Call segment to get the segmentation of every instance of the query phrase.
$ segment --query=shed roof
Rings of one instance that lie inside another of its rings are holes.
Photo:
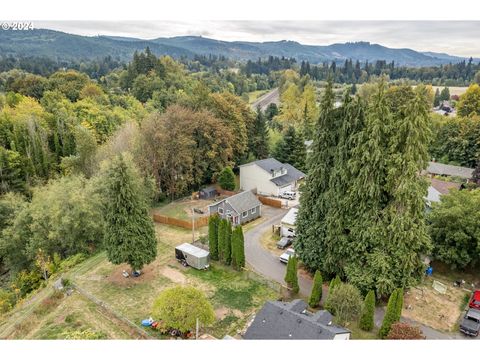
[[[475,169],[463,167],[451,165],[443,164],[436,162],[430,162],[427,168],[427,172],[431,174],[440,175],[454,176],[469,179],[471,178],[474,170]]]
[[[187,253],[198,258],[203,258],[209,255],[209,252],[205,250],[188,243],[184,243],[182,244],[177,246],[176,249]]]
[[[296,220],[299,208],[291,208],[283,218],[282,217],[281,223],[283,223],[291,225],[295,225]]]
[[[333,317],[329,312],[324,310],[316,313],[311,313],[306,311],[307,305],[303,300],[298,299],[289,303],[277,301],[268,301],[257,314],[254,320],[245,333],[244,338],[249,339],[291,339],[295,340],[304,339],[334,339],[336,334],[350,333],[350,330],[331,324]]]

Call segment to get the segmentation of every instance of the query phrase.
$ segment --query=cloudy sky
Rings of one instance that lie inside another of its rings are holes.
[[[366,41],[377,43],[394,48],[409,48],[420,51],[444,52],[452,55],[480,57],[480,42],[478,37],[480,33],[480,21],[272,21],[169,21],[39,21],[34,24],[36,28],[45,28],[83,35],[110,35],[134,37],[145,39],[186,35],[199,35],[221,40],[266,41],[291,40],[310,45],[326,45],[339,42]]]

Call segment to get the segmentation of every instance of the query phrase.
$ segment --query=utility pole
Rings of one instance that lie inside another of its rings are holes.
[[[192,213],[192,245],[195,241],[195,214],[193,206],[191,209]],[[197,320],[198,322],[198,319]]]

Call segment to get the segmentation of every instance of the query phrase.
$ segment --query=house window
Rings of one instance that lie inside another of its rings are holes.
[[[254,208],[250,210],[251,214],[255,214],[256,212],[256,208]]]
[[[222,215],[223,215],[224,211],[223,208],[218,208],[218,213]]]
[[[248,213],[248,211],[244,211],[242,214],[243,218],[247,217]]]
[[[231,216],[231,210],[228,210],[227,209],[226,214]]]

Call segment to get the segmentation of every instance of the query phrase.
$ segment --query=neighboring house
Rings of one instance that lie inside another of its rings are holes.
[[[221,218],[230,220],[233,225],[240,225],[255,219],[261,216],[261,203],[251,191],[247,190],[235,195],[229,197],[213,204],[209,206],[209,214],[218,214]]]
[[[428,189],[428,194],[425,198],[427,205],[429,209],[432,207],[432,203],[437,203],[441,201],[441,195],[445,195],[449,193],[453,189],[460,189],[461,185],[457,183],[444,181],[434,178],[430,179],[431,184]]]
[[[286,237],[295,236],[296,226],[296,220],[298,212],[298,208],[291,208],[283,218],[282,217],[281,224],[281,229],[280,227],[281,234],[279,234],[283,237]]]
[[[332,323],[333,318],[332,314],[325,310],[321,310],[314,313],[307,311],[307,304],[302,299],[296,299],[291,302],[271,301],[266,302],[262,309],[258,312],[243,337],[249,340],[334,340],[346,340],[350,339],[350,330],[337,326]]]
[[[289,191],[295,191],[298,189],[299,183],[305,176],[305,174],[289,164],[284,164],[273,158],[269,158],[267,159],[259,160],[246,164],[240,166],[240,188],[243,190],[252,190],[261,195],[272,196],[278,196],[284,192]]]
[[[468,180],[472,177],[474,169],[470,168],[463,167],[451,165],[443,164],[436,162],[429,162],[426,172],[433,175],[439,175],[456,177]]]

